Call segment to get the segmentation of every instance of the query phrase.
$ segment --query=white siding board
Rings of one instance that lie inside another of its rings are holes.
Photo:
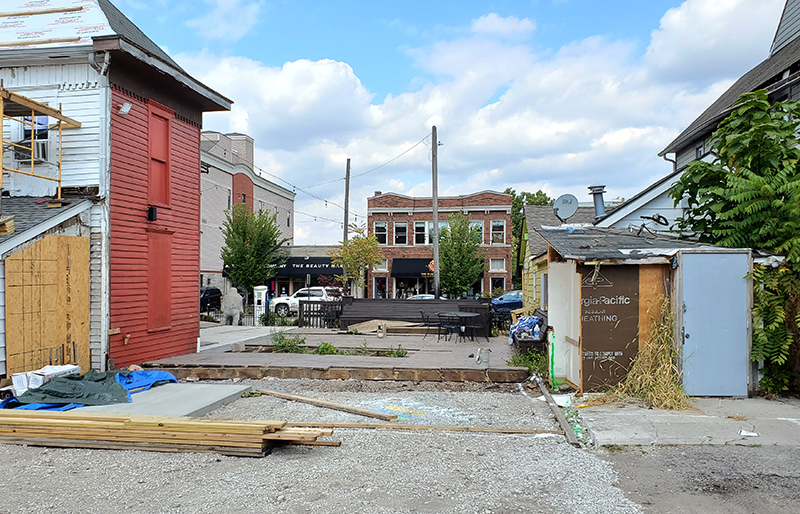
[[[696,154],[695,145],[692,145],[688,147],[683,149],[676,154],[676,164],[677,170],[681,170],[685,168],[691,162],[695,159]]]
[[[95,186],[99,184],[100,168],[100,139],[102,131],[99,121],[101,112],[101,87],[98,82],[98,75],[87,63],[58,65],[0,68],[0,76],[8,89],[33,99],[61,109],[64,114],[83,123],[81,129],[64,129],[62,139],[62,186]],[[55,194],[57,183],[13,173],[8,178],[8,189],[14,195],[44,195]],[[52,133],[48,147],[48,164],[36,166],[34,171],[45,176],[57,177],[58,150],[56,130]],[[4,136],[12,140],[19,136],[19,123],[16,127],[4,126]]]
[[[89,343],[92,369],[104,371],[107,352],[109,316],[108,291],[108,246],[104,228],[108,226],[107,220],[108,212],[104,204],[97,204],[91,209],[90,218],[90,323]]]
[[[638,227],[645,223],[650,230],[657,231],[666,231],[674,223],[676,219],[684,215],[684,209],[679,206],[675,208],[673,199],[666,192],[653,199],[611,225],[613,228],[627,229],[629,226]],[[655,223],[649,220],[643,220],[640,216],[654,216],[657,214],[663,216],[668,220],[669,226],[663,226]]]

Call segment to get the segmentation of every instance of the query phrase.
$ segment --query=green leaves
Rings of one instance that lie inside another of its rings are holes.
[[[246,204],[235,204],[226,214],[226,218],[222,230],[225,240],[225,245],[221,250],[221,257],[225,266],[230,268],[229,275],[233,284],[251,290],[254,286],[262,284],[275,275],[275,270],[286,261],[281,247],[289,240],[283,237],[277,225],[275,214],[271,215],[263,212],[256,214],[251,212]]]
[[[767,253],[785,254],[786,264],[778,268],[758,267],[753,271],[754,291],[752,360],[764,363],[766,376],[760,387],[776,392],[792,386],[800,388],[800,257],[800,149],[797,135],[800,130],[800,104],[791,100],[770,105],[766,89],[743,95],[737,102],[733,113],[721,122],[711,141],[712,154],[716,156],[713,163],[694,161],[669,193],[677,205],[684,197],[689,205],[688,213],[677,222],[679,231],[695,233],[701,240],[731,247],[747,247]]]
[[[449,228],[445,228],[440,232],[439,241],[440,283],[442,288],[452,298],[456,298],[465,294],[478,278],[484,267],[485,252],[479,250],[482,238],[478,229],[469,227],[469,217],[465,214],[457,212],[448,215]]]
[[[349,225],[349,229],[352,234],[348,240],[327,254],[332,257],[332,264],[337,267],[342,267],[344,272],[343,276],[336,277],[344,283],[354,279],[360,288],[364,286],[365,273],[369,266],[379,265],[383,258],[379,243],[374,236],[366,236],[366,227],[362,226]]]

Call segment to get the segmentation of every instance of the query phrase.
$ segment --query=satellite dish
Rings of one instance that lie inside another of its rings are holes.
[[[571,217],[577,212],[578,206],[578,200],[574,195],[568,194],[564,194],[557,198],[554,203],[554,213],[562,222],[566,222],[567,219]]]

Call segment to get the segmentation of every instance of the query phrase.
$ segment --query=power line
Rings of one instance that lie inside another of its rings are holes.
[[[416,143],[398,155],[382,164],[364,172],[358,173],[360,174],[351,175],[351,177],[357,177],[362,176],[375,171],[384,167],[398,159],[408,153],[415,148],[421,144],[431,136],[427,135]],[[305,187],[310,188],[315,187],[332,183],[345,180],[345,176],[340,178],[334,179],[307,186]]]
[[[334,201],[323,198],[307,191],[305,189],[295,185],[278,176],[266,171],[261,168],[256,167],[259,171],[276,179],[292,187],[293,191],[299,191],[311,197],[320,201],[325,202],[326,206],[330,204],[344,211],[344,207]]]

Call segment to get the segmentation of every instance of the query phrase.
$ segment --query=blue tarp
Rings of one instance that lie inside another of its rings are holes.
[[[525,335],[525,337],[540,340],[541,338],[542,324],[540,318],[535,316],[523,316],[518,319],[517,323],[513,324],[510,328],[509,340],[509,344],[513,344],[515,334]]]
[[[171,382],[177,384],[177,379],[169,372],[153,370],[137,370],[117,374],[116,380],[122,387],[128,391],[128,397],[131,402],[131,394],[141,392],[149,389],[154,385]]]
[[[170,382],[177,383],[177,379],[170,373],[162,371],[137,370],[121,373],[116,373],[115,381],[127,394],[128,403],[132,401],[131,395],[140,392],[150,389],[152,386]],[[44,410],[63,411],[84,406],[86,404],[76,403],[22,403],[13,397],[0,402],[0,409]],[[97,405],[103,404],[95,402],[94,404]],[[77,377],[71,379],[73,382]],[[112,401],[106,403],[117,403]],[[92,374],[91,370],[87,375]],[[63,377],[57,377],[56,380]]]

